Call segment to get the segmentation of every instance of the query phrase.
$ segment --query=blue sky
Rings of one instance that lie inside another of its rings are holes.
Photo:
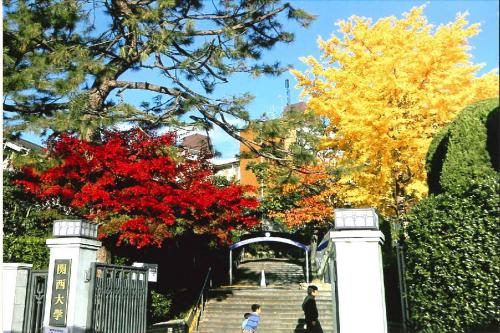
[[[469,12],[468,19],[470,23],[481,23],[481,33],[470,39],[472,58],[473,63],[486,63],[480,74],[498,68],[499,54],[499,1],[367,1],[349,1],[303,0],[290,2],[293,6],[302,8],[311,13],[317,15],[316,21],[307,29],[293,29],[296,35],[296,41],[290,45],[281,45],[266,54],[267,59],[278,59],[284,63],[292,64],[296,69],[307,70],[306,66],[300,62],[299,57],[311,55],[317,57],[321,56],[316,42],[319,35],[325,40],[337,31],[336,21],[355,15],[369,17],[375,21],[380,18],[390,16],[401,18],[403,13],[408,11],[413,7],[426,4],[425,14],[429,22],[435,25],[444,24],[454,20],[458,12]],[[255,99],[249,106],[249,111],[252,117],[257,118],[264,112],[272,116],[278,116],[286,103],[285,79],[290,79],[291,95],[292,103],[299,101],[300,90],[294,88],[296,84],[295,78],[288,72],[279,77],[266,77],[254,79],[242,78],[234,78],[232,85],[241,91],[245,89],[254,95]],[[238,152],[239,146],[237,142],[221,131],[216,131],[212,137],[216,147],[221,152],[223,157],[231,157]]]
[[[469,12],[468,19],[470,23],[480,23],[482,32],[470,40],[473,63],[485,63],[484,67],[480,74],[498,68],[499,56],[499,1],[368,1],[300,0],[302,1],[289,1],[294,7],[301,8],[317,16],[316,21],[306,30],[293,23],[287,28],[295,33],[295,42],[287,45],[280,45],[270,51],[263,53],[263,59],[271,63],[278,60],[284,64],[289,64],[300,71],[308,68],[300,62],[299,57],[311,55],[317,57],[321,56],[316,41],[319,36],[326,40],[337,31],[336,21],[355,15],[369,17],[375,21],[381,17],[392,16],[401,17],[403,13],[409,11],[412,7],[426,4],[425,14],[429,22],[435,25],[444,24],[454,20],[458,12]],[[216,89],[216,95],[250,93],[255,96],[254,101],[249,105],[248,110],[252,118],[259,118],[264,112],[271,117],[278,117],[286,103],[285,79],[290,79],[291,97],[292,103],[299,101],[300,90],[295,89],[296,82],[292,74],[286,73],[278,77],[268,77],[252,78],[245,75],[238,75],[231,78],[230,83]],[[211,134],[212,140],[217,150],[221,153],[223,158],[233,157],[239,150],[239,143],[220,130],[216,128]],[[32,141],[40,142],[39,138],[26,133],[25,138]]]

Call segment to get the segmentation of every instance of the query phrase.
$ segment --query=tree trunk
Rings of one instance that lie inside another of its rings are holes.
[[[98,250],[96,255],[97,259],[96,257],[97,262],[102,263],[110,264],[111,262],[111,252],[105,247],[107,246],[102,245]]]

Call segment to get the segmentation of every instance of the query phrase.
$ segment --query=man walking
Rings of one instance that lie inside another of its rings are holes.
[[[249,317],[248,316],[247,322],[243,330],[243,333],[252,333],[256,332],[257,328],[258,325],[260,321],[261,307],[259,304],[253,304],[251,307],[252,312]]]
[[[309,285],[307,289],[307,295],[304,300],[302,306],[305,316],[306,326],[307,332],[323,333],[320,323],[318,319],[318,312],[315,298],[318,296],[319,292],[317,287],[313,285]]]

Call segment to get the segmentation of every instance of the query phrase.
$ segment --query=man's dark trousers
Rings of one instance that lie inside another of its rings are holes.
[[[306,324],[307,330],[305,331],[310,332],[319,333],[323,333],[323,331],[320,323],[319,320],[316,319],[314,327],[312,324],[312,321],[310,321],[306,320]]]

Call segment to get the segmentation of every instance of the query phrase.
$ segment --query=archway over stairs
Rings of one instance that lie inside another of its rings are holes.
[[[229,248],[229,284],[232,285],[233,279],[233,264],[232,266],[233,258],[233,250],[237,249],[246,245],[254,243],[271,242],[282,243],[290,245],[304,250],[305,254],[306,281],[306,283],[309,283],[309,252],[310,248],[306,245],[297,241],[282,237],[271,236],[270,232],[266,232],[265,236],[260,236],[246,239],[231,245]]]

